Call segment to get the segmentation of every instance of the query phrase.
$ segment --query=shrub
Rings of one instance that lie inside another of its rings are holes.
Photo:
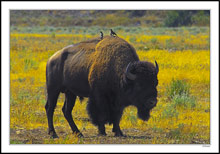
[[[209,26],[210,24],[210,14],[209,10],[203,11],[205,10],[201,10],[199,11],[198,12],[198,13],[192,17],[192,21],[194,25],[203,26]]]
[[[191,11],[187,10],[177,10],[175,11],[169,11],[167,14],[167,16],[164,22],[165,26],[170,27],[186,26],[188,26],[192,24],[192,17],[194,13],[195,15],[196,11],[192,10]]]
[[[171,11],[167,13],[167,16],[164,22],[165,26],[170,27],[177,27],[178,25],[178,21],[179,15],[177,11]]]
[[[190,108],[191,109],[195,107],[196,105],[196,101],[195,97],[189,96],[185,94],[181,95],[175,95],[172,100],[173,100],[173,101],[175,108],[178,107],[182,107],[186,109],[186,108]]]
[[[179,80],[174,80],[174,78],[171,82],[171,85],[167,87],[167,94],[169,98],[173,99],[173,97],[177,95],[181,96],[182,95],[189,96],[189,90],[190,86],[185,82],[187,81]]]
[[[191,96],[190,95],[190,86],[185,82],[187,81],[179,80],[173,80],[172,79],[171,84],[168,88],[167,86],[167,93],[168,97],[172,100],[172,107],[176,109],[179,107],[186,109],[187,108],[194,109],[196,105],[196,101],[195,97]]]
[[[179,113],[176,109],[173,103],[172,103],[168,105],[166,109],[162,112],[162,117],[165,118],[169,118],[176,117],[177,120]]]

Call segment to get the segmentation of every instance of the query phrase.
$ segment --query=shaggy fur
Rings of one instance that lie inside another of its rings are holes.
[[[134,48],[126,41],[118,37],[105,36],[102,40],[98,38],[69,46],[55,53],[48,61],[46,70],[47,88],[48,97],[46,106],[45,106],[47,114],[49,128],[49,132],[53,137],[57,137],[53,124],[53,114],[57,101],[58,96],[60,92],[66,93],[65,94],[66,99],[63,108],[63,112],[73,132],[82,135],[73,121],[71,113],[75,103],[76,96],[80,97],[81,100],[84,97],[89,97],[87,108],[88,113],[92,121],[98,128],[100,135],[106,135],[105,130],[105,123],[113,124],[113,130],[116,136],[124,136],[119,125],[123,110],[126,106],[133,105],[138,108],[138,116],[144,120],[148,120],[150,116],[150,111],[156,104],[157,91],[156,87],[158,83],[157,78],[158,69],[152,63],[144,61],[139,61],[139,59]],[[130,80],[127,76],[126,68],[130,62],[130,72],[135,76],[135,80]]]

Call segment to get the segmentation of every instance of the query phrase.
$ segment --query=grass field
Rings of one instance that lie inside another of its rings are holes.
[[[99,32],[95,26],[96,33],[87,32],[92,28],[65,29],[63,28],[51,30],[48,27],[43,34],[40,28],[31,33],[19,28],[12,27],[10,37],[10,144],[97,144],[101,143],[108,144],[127,144],[131,143],[136,144],[210,144],[210,73],[209,28],[161,28],[157,29],[149,28],[130,28],[134,31],[127,30],[119,27],[115,28],[118,35],[126,40],[134,46],[141,60],[147,60],[153,62],[157,60],[160,70],[158,77],[159,82],[158,89],[158,104],[153,110],[150,118],[148,122],[144,122],[137,118],[137,109],[133,107],[129,107],[125,109],[120,124],[122,130],[127,137],[116,138],[111,131],[112,126],[106,125],[106,131],[108,135],[105,137],[97,137],[97,128],[90,123],[86,110],[86,99],[81,104],[78,99],[73,110],[73,117],[78,127],[84,135],[84,138],[78,138],[72,133],[70,128],[61,111],[64,100],[63,94],[60,95],[54,117],[55,128],[60,139],[50,139],[47,133],[47,122],[46,113],[44,108],[46,101],[45,69],[48,58],[57,51],[68,45],[99,36]],[[105,35],[108,35],[108,29],[103,29]]]

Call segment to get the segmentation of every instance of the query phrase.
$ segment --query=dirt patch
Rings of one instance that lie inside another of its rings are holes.
[[[39,128],[40,129],[25,130],[27,129],[10,129],[10,144],[43,144],[43,139],[48,138],[47,132],[43,129]]]
[[[159,133],[149,129],[145,131],[133,128],[126,129],[122,129],[123,133],[127,136],[123,137],[115,137],[113,132],[112,132],[110,128],[106,129],[107,136],[98,136],[97,134],[97,130],[98,129],[94,128],[83,129],[82,132],[84,136],[85,137],[81,138],[76,142],[68,142],[72,140],[77,136],[72,135],[72,134],[71,130],[67,130],[63,127],[56,127],[55,129],[57,130],[57,134],[60,138],[63,141],[57,142],[52,142],[56,140],[52,139],[51,139],[49,135],[47,134],[47,130],[44,129],[46,128],[40,128],[28,130],[24,129],[10,129],[10,144],[151,144],[155,141],[155,136],[161,142],[156,144],[166,144],[167,142],[167,138],[169,134],[165,132],[161,132]],[[210,143],[207,141],[203,140],[200,138],[191,138],[190,140],[184,142],[188,142],[184,144],[201,144]],[[181,142],[177,139],[173,139],[171,144],[183,144],[182,142]]]
[[[79,145],[80,144],[140,144],[147,143],[147,140],[150,144],[152,138],[153,137],[149,134],[136,129],[126,129],[122,130],[126,136],[127,137],[114,137],[114,133],[111,132],[111,129],[107,129],[106,132],[107,132],[107,136],[97,136],[97,130],[95,129],[86,129],[82,131],[84,136],[84,138],[80,139]],[[10,129],[10,144],[44,144],[45,139],[50,139],[50,137],[47,133],[47,132],[48,131],[43,128],[40,128],[36,129],[29,130],[23,129]],[[70,131],[66,131],[62,128],[56,128],[58,136],[64,138],[65,138],[71,134],[71,132]]]

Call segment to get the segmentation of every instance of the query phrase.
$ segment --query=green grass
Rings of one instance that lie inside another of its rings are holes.
[[[35,69],[39,68],[38,67],[38,62],[35,61],[31,59],[24,59],[24,71],[27,71],[32,68]]]
[[[193,35],[201,34],[204,35],[208,33],[209,33],[209,27],[186,27],[172,28],[168,28],[162,27],[164,28],[160,28],[154,27],[156,28],[150,27],[131,27],[118,26],[114,27],[111,27],[116,33],[119,32],[124,35],[138,34],[149,35],[168,35],[173,36],[182,35],[187,31],[188,34]],[[105,35],[109,34],[109,27],[96,26],[90,27],[75,26],[73,27],[52,27],[48,26],[28,27],[21,27],[11,26],[10,28],[10,32],[13,33],[29,33],[48,34],[89,34],[94,35],[99,34],[100,30],[104,32]]]
[[[10,144],[25,144],[23,142],[16,140],[10,140]]]
[[[187,50],[208,50],[210,42],[208,38],[209,34],[209,28],[205,27],[191,27],[169,28],[162,28],[140,27],[128,27],[118,26],[116,27],[110,27],[119,35],[117,36],[122,37],[131,43],[135,48],[137,50],[147,51],[151,49],[165,49],[170,51],[174,51],[178,50],[182,51]],[[14,33],[44,34],[48,34],[50,37],[47,44],[44,45],[48,47],[44,50],[38,50],[40,51],[44,51],[52,48],[49,44],[56,46],[55,44],[60,44],[66,41],[66,45],[76,43],[80,40],[86,40],[86,36],[90,34],[90,37],[98,37],[101,30],[104,34],[104,36],[109,35],[111,29],[107,27],[96,26],[92,27],[51,27],[47,26],[43,27],[17,27],[11,26],[10,28],[11,34]],[[22,46],[19,44],[11,44],[11,49],[15,49],[19,48],[20,51],[25,52],[30,44],[34,44],[38,42],[38,38],[31,37],[30,41],[28,45]],[[67,41],[60,37],[59,38],[59,34],[70,34],[72,39]],[[191,37],[195,35],[201,40],[194,43],[196,44],[191,43],[196,40]],[[17,39],[12,37],[12,41],[16,43]],[[27,38],[23,38],[25,42]],[[175,38],[169,38],[173,36]],[[27,29],[31,29],[32,31],[28,30]],[[171,36],[167,38],[166,36]],[[45,40],[42,43],[44,44]]]

